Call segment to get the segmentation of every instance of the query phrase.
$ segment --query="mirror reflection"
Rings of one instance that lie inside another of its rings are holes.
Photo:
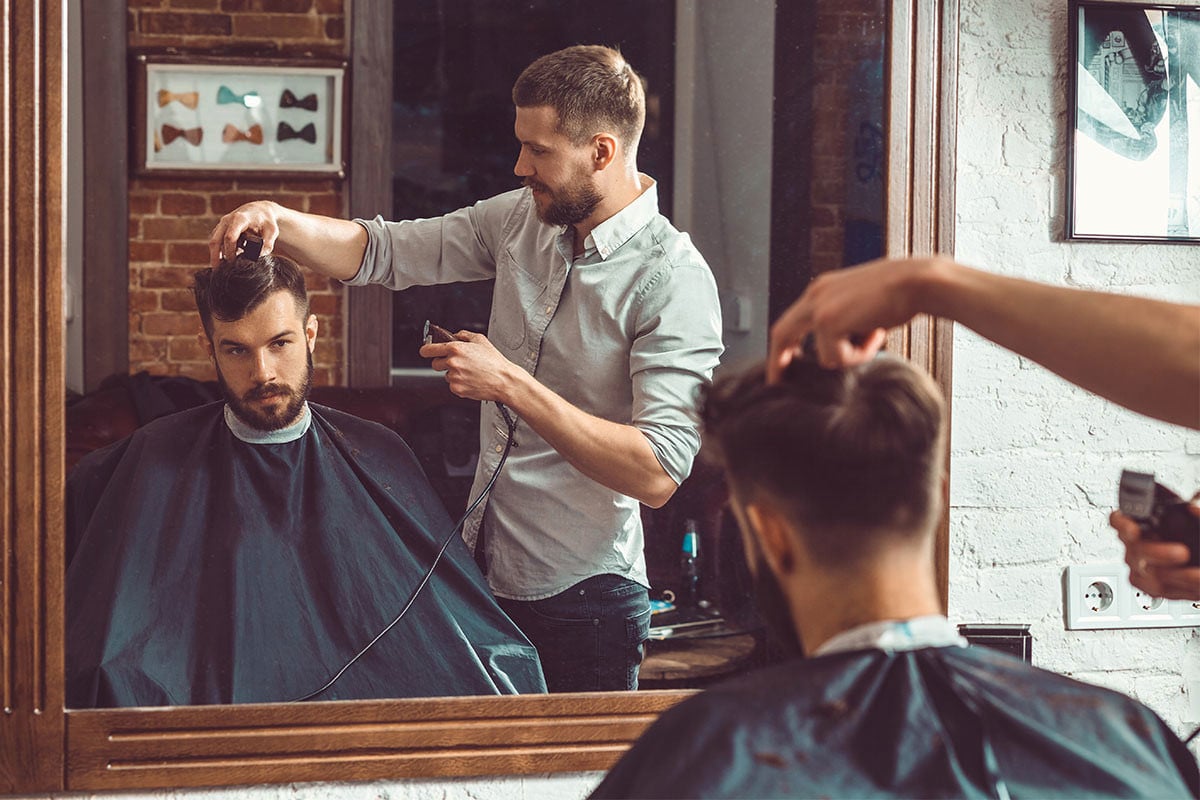
[[[168,330],[160,351],[143,335],[131,362],[151,368],[81,393],[68,405],[68,467],[86,457],[68,489],[68,702],[74,707],[492,694],[700,686],[779,656],[756,614],[740,543],[717,471],[705,465],[689,415],[692,396],[718,365],[743,362],[763,353],[771,309],[791,300],[812,274],[882,253],[884,5],[834,12],[817,4],[630,2],[599,12],[580,2],[533,3],[529,14],[512,15],[507,3],[396,5],[391,160],[394,203],[382,219],[497,217],[471,232],[491,258],[490,269],[465,241],[448,239],[454,259],[426,258],[445,274],[402,279],[381,249],[422,251],[431,233],[343,221],[310,241],[284,228],[273,258],[203,278],[194,298],[191,273],[203,268],[207,226],[256,196],[338,216],[320,203],[296,203],[297,186],[230,179],[227,193],[189,178],[132,182],[130,259],[191,253],[192,267],[142,273],[130,290],[131,315],[151,299]],[[553,117],[521,112],[554,106],[541,95],[513,114],[512,83],[535,58],[581,42],[612,44],[640,75],[640,136],[611,132],[610,119],[572,140]],[[341,388],[337,356],[341,316],[328,302],[329,277],[363,282],[359,263],[378,265],[377,281],[407,287],[395,292],[392,313],[392,387]],[[558,398],[533,404],[476,380],[447,360],[474,343],[539,379]],[[193,191],[210,195],[203,226],[146,226]],[[652,293],[656,246],[685,261],[693,280],[674,278]],[[427,319],[448,328],[460,341],[419,352]],[[346,231],[365,238],[358,251],[330,247],[327,237]],[[600,214],[562,203],[596,188]],[[240,225],[263,234],[264,209],[252,206]],[[523,202],[529,241],[509,234]],[[289,261],[305,266],[308,288],[296,290]],[[495,473],[494,495],[466,515]],[[641,248],[622,266],[620,250],[632,240]]]

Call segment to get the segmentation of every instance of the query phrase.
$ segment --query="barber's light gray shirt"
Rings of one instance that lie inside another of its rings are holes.
[[[540,222],[530,190],[515,190],[437,218],[398,222],[356,220],[370,235],[363,263],[349,285],[379,283],[395,289],[457,281],[496,279],[488,336],[501,353],[581,410],[613,422],[633,425],[646,436],[661,466],[677,484],[688,475],[700,444],[695,408],[699,386],[709,381],[723,349],[717,289],[710,270],[686,234],[677,231],[658,211],[656,185],[643,175],[644,191],[637,199],[593,230],[580,257],[574,258],[572,229]],[[603,573],[619,574],[648,586],[639,503],[582,475],[526,424],[518,424],[514,446],[485,507],[471,516],[462,535],[472,549],[484,524],[490,583],[497,596],[530,601],[551,596],[586,578]],[[480,434],[481,454],[472,492],[474,498],[495,471],[508,431],[494,403],[483,403]]]

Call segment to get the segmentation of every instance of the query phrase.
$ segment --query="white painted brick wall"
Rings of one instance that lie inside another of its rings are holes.
[[[1123,466],[1154,471],[1181,494],[1200,488],[1200,434],[1146,419],[1085,394],[1025,359],[1016,357],[958,326],[955,331],[951,501],[950,614],[956,621],[1031,622],[1036,665],[1127,693],[1151,706],[1180,734],[1199,725],[1184,693],[1183,666],[1200,661],[1200,628],[1112,631],[1066,631],[1063,623],[1061,573],[1067,564],[1122,560],[1122,548],[1105,520],[1116,503],[1116,481]],[[963,0],[961,6],[956,247],[959,260],[994,271],[1051,283],[1200,303],[1200,249],[1192,246],[1064,242],[1068,61],[1067,3],[1057,0]]]

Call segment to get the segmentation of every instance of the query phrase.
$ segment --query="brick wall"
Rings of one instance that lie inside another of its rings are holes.
[[[130,371],[183,375],[207,380],[215,378],[215,371],[195,338],[201,327],[189,289],[192,271],[208,265],[208,236],[220,216],[253,199],[271,199],[298,210],[334,216],[344,214],[344,187],[340,181],[325,179],[216,179],[204,176],[195,178],[131,178],[129,182],[129,289]],[[130,49],[202,54],[236,54],[242,57],[346,56],[344,0],[128,0],[128,44]],[[340,284],[306,271],[312,306],[320,325],[314,360],[314,384],[336,384],[343,381],[342,354],[344,336]]]
[[[883,197],[883,161],[875,162],[869,149],[872,139],[859,144],[860,123],[868,122],[882,126],[884,97],[878,91],[882,81],[882,43],[886,37],[886,10],[881,0],[842,0],[836,4],[820,3],[815,6],[814,68],[820,76],[814,89],[812,122],[813,152],[811,198],[811,261],[814,273],[845,266],[848,259],[857,260],[844,252],[845,230],[847,219],[866,219],[882,224],[881,205],[872,206],[871,199]]]

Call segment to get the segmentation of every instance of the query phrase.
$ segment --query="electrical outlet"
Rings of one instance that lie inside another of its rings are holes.
[[[1200,626],[1200,602],[1155,598],[1129,584],[1127,564],[1073,565],[1066,567],[1063,578],[1065,623],[1067,629],[1096,629]]]
[[[1179,619],[1186,621],[1190,621],[1190,624],[1200,626],[1200,601],[1195,601],[1180,600],[1176,601],[1169,601],[1178,605],[1179,611]]]

